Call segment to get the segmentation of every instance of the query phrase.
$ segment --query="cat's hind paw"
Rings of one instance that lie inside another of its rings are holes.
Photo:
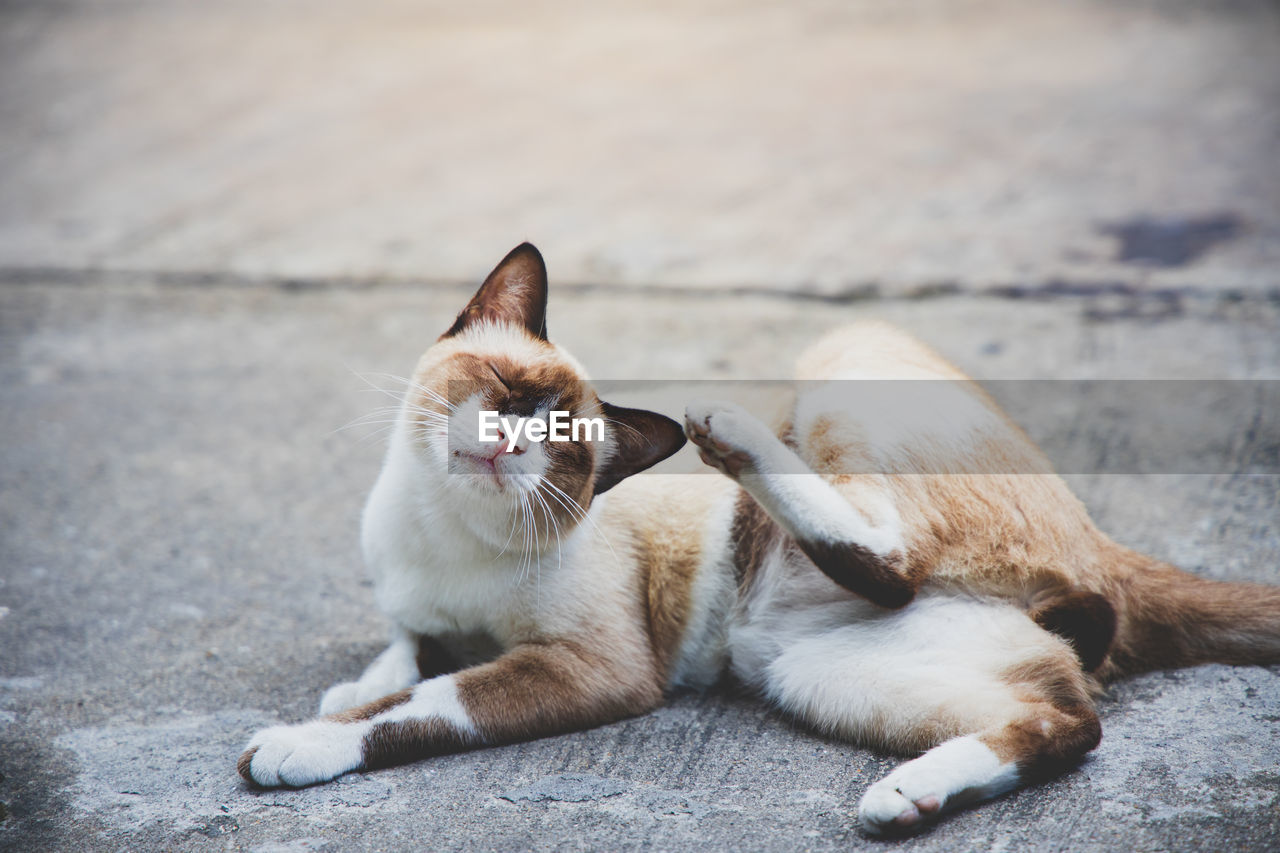
[[[686,409],[685,432],[690,441],[699,448],[699,455],[703,462],[736,479],[744,469],[752,465],[759,449],[778,440],[761,421],[737,404],[717,401],[691,403]]]
[[[1021,780],[1015,763],[1002,761],[983,741],[973,736],[963,736],[948,741],[930,750],[920,757],[902,764],[887,776],[870,787],[860,803],[859,814],[864,829],[871,834],[903,833],[915,830],[957,807],[989,799],[1017,787]]]
[[[861,800],[859,807],[859,819],[864,829],[871,834],[880,835],[911,832],[921,827],[941,810],[942,800],[938,795],[923,794],[914,800],[905,795],[890,779],[884,779],[870,787]]]
[[[299,725],[271,727],[258,732],[250,742],[237,763],[238,773],[248,781],[263,787],[291,786],[300,787],[330,780],[360,767],[363,762],[363,732],[360,727],[327,720],[319,720]]]

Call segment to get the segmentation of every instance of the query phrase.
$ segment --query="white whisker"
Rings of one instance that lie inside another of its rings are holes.
[[[403,384],[409,389],[415,390],[425,395],[446,408],[451,412],[456,412],[457,407],[449,402],[439,393],[410,379],[387,373],[369,374]]]
[[[551,496],[561,502],[563,506],[573,514],[573,510],[563,502],[568,501],[577,511],[579,519],[588,523],[610,550],[617,566],[621,569],[621,562],[616,552],[608,538],[590,516],[588,512],[579,505],[576,501],[548,479],[543,478],[543,483],[553,490]]]

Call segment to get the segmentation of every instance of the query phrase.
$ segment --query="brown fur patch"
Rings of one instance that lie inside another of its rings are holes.
[[[590,727],[650,710],[661,702],[661,689],[651,670],[623,671],[618,662],[626,657],[610,653],[606,638],[528,644],[514,649],[495,661],[459,672],[455,676],[459,698],[479,735],[468,736],[444,720],[426,717],[376,724],[363,741],[363,769],[397,764],[480,745],[518,741]],[[409,700],[413,691],[409,689],[329,718],[341,723],[368,720]]]
[[[1015,687],[1022,701],[1030,703],[1045,703],[1063,707],[1070,707],[1090,703],[1096,690],[1096,681],[1081,670],[1075,656],[1065,649],[1053,656],[1038,658],[1009,668],[1002,675],[1002,680]]]
[[[497,384],[489,384],[489,408],[508,415],[530,416],[540,406],[554,402],[557,408],[577,413],[586,404],[594,402],[594,393],[589,390],[569,365],[551,358],[531,362],[526,359],[518,360],[501,356],[493,356],[485,363],[483,371],[491,372]]]
[[[1063,647],[1060,652],[1012,667],[1004,673],[1003,679],[1014,687],[1024,703],[1024,711],[1004,726],[980,734],[979,739],[989,747],[1002,762],[1015,762],[1023,775],[1051,775],[1069,767],[1098,745],[1101,738],[1101,726],[1093,707],[1092,695],[1097,683],[1082,672],[1074,655]]]
[[[841,586],[879,606],[894,609],[903,607],[914,598],[921,578],[909,570],[906,560],[900,553],[894,552],[884,559],[863,547],[853,543],[828,543],[797,540],[797,544],[822,572]]]
[[[1077,590],[1069,590],[1038,602],[1029,614],[1038,625],[1070,642],[1081,661],[1082,668],[1088,673],[1100,667],[1109,650],[1115,635],[1117,620],[1115,610],[1105,597],[1096,593]]]
[[[1239,665],[1266,665],[1280,663],[1280,589],[1256,584],[1227,583],[1201,578],[1114,544],[1108,554],[1108,597],[1118,605],[1118,630],[1111,654],[1098,673],[1108,679],[1145,670],[1215,662]]]
[[[438,718],[430,717],[375,724],[362,742],[362,769],[376,769],[415,761],[429,756],[461,751],[478,745],[477,739],[465,735],[449,723]]]
[[[254,747],[242,753],[237,762],[237,771],[241,777],[252,784],[257,785],[256,781],[252,778],[250,770],[252,760],[259,748]]]
[[[456,676],[460,699],[477,729],[488,742],[512,742],[585,728],[646,712],[657,706],[663,699],[660,684],[652,671],[623,671],[619,658],[587,638],[522,645],[493,662],[461,672]]]
[[[1024,778],[1056,774],[1078,762],[1100,743],[1102,735],[1100,722],[1092,707],[1085,705],[1059,707],[1045,704],[1028,706],[1026,715],[996,731],[982,734],[978,738],[990,748],[1003,763],[1015,762]]]
[[[804,447],[799,449],[812,469],[837,480],[868,469],[865,444],[859,435],[847,427],[840,429],[835,420],[828,416],[816,417],[804,439]]]
[[[369,703],[332,714],[325,718],[339,723],[351,723],[367,720],[407,702],[412,698],[413,688],[408,688],[380,698]]]
[[[698,550],[687,547],[689,543],[652,536],[637,545],[639,569],[638,576],[643,587],[643,596],[646,603],[646,627],[660,679],[665,682],[670,673],[670,667],[679,648],[690,613],[692,586],[701,555]]]
[[[779,543],[785,535],[776,523],[751,495],[740,489],[737,497],[730,537],[734,547],[733,564],[738,587],[741,592],[749,588],[768,555]]]

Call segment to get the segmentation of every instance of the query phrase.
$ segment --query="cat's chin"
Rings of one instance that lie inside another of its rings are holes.
[[[468,489],[484,495],[492,495],[517,496],[528,487],[526,482],[530,475],[504,468],[502,460],[463,452],[453,454],[447,476],[454,478]]]
[[[453,471],[448,474],[449,478],[457,485],[470,492],[481,495],[497,497],[511,492],[512,484],[493,472],[484,472],[472,470],[469,465],[466,471]]]
[[[470,485],[482,488],[488,488],[498,491],[504,491],[506,483],[494,458],[481,455],[455,451],[450,466],[450,476],[460,476]]]

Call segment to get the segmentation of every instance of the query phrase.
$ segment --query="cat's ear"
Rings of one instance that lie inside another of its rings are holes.
[[[542,256],[532,244],[525,242],[513,249],[493,270],[447,332],[441,338],[446,338],[457,334],[476,322],[488,321],[521,326],[536,338],[546,340],[547,271]]]
[[[684,445],[686,438],[681,424],[663,415],[647,410],[624,408],[601,402],[602,408],[614,441],[614,453],[596,469],[594,491],[597,495],[606,491],[627,477],[644,470],[671,456]]]

